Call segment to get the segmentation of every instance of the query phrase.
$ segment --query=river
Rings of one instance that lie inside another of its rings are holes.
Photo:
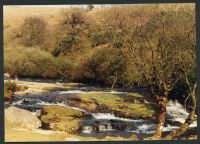
[[[67,95],[73,96],[73,94],[82,93],[104,93],[109,91],[100,90],[96,91],[90,87],[77,87],[73,89],[67,90],[61,90],[51,91],[47,93],[35,94],[29,94],[25,96],[23,95],[16,95],[13,101],[9,102],[5,102],[5,108],[10,106],[14,106],[29,110],[38,116],[39,116],[41,111],[41,107],[45,105],[56,105],[73,108],[84,112],[92,115],[92,118],[87,120],[83,121],[82,125],[83,125],[81,132],[77,135],[86,136],[84,137],[91,136],[100,138],[107,136],[117,136],[128,137],[133,134],[137,134],[141,138],[152,135],[155,131],[156,125],[156,121],[147,119],[135,118],[134,119],[122,117],[118,117],[112,113],[104,113],[98,112],[92,113],[78,107],[70,105],[63,97]],[[183,107],[179,102],[169,101],[167,107],[167,117],[165,125],[163,130],[165,134],[166,134],[179,128],[179,127],[185,120],[189,114]],[[190,125],[190,129],[197,129],[197,122]],[[124,91],[114,91],[110,93],[124,94]],[[24,103],[24,99],[28,99],[29,103],[28,104]],[[98,124],[98,129],[97,127]]]

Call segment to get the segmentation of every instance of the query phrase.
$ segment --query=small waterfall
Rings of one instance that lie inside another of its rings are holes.
[[[92,115],[92,119],[90,119],[83,123],[82,132],[82,134],[89,136],[94,133],[101,133],[108,134],[112,133],[117,135],[127,133],[134,133],[140,135],[150,135],[154,133],[156,128],[156,122],[152,120],[140,119],[134,119],[119,117],[116,116],[112,113],[90,113]],[[85,113],[89,113],[83,109],[81,109],[77,107],[70,106],[63,102],[58,101],[60,100],[55,100],[55,102],[51,102],[48,100],[37,97],[33,97],[29,98],[20,97],[15,101],[11,103],[6,102],[5,105],[8,106],[18,106],[18,107],[34,109],[34,111],[35,115],[39,116],[40,115],[42,106],[47,105],[52,105],[63,106],[68,108],[72,108],[81,111]],[[167,105],[167,112],[166,125],[163,130],[163,131],[167,132],[168,131],[173,131],[179,128],[179,125],[177,125],[177,121],[179,124],[184,123],[189,114],[183,107],[180,103],[171,101],[169,101]],[[58,93],[88,93],[82,90],[76,91],[77,90],[74,90],[70,91],[62,91]],[[108,92],[100,91],[102,92],[94,91],[90,91],[89,93],[110,93]],[[189,127],[197,127],[197,122],[192,123]]]
[[[169,101],[167,105],[167,116],[166,120],[173,122],[171,123],[173,124],[169,124],[165,127],[164,127],[163,131],[173,131],[178,129],[180,127],[176,125],[178,124],[174,124],[172,123],[179,122],[180,124],[184,123],[187,118],[189,114],[179,102],[175,101]],[[193,122],[189,127],[191,128],[192,127],[197,127],[197,121]]]
[[[83,133],[91,133],[93,131],[93,127],[91,126],[84,126],[82,130]]]
[[[138,126],[138,131],[139,129],[138,135],[140,133],[144,133],[151,134],[155,132],[156,124],[145,124]]]
[[[135,133],[139,134],[143,133],[150,134],[154,132],[155,128],[156,125],[152,122],[150,120],[138,119],[132,119],[117,117],[114,114],[110,113],[92,113],[93,119],[92,124],[90,121],[87,125],[87,122],[84,127],[83,125],[83,131],[81,132],[85,133],[100,132],[106,132],[110,131],[120,133],[118,132],[125,133]]]
[[[177,130],[177,129],[180,127],[176,126],[167,125],[167,127],[164,127],[163,130],[164,132]]]
[[[189,114],[179,102],[175,101],[176,102],[172,101],[169,101],[167,105],[167,119],[173,122],[177,122],[184,123],[187,118]],[[195,127],[197,126],[197,122],[194,122],[194,123],[189,126],[191,127]],[[173,127],[176,129],[177,129],[177,127]]]
[[[102,120],[100,119],[108,120],[112,120],[110,119],[115,120],[125,121],[132,122],[137,122],[141,123],[146,121],[147,120],[139,119],[131,119],[125,118],[117,117],[112,113],[92,113],[92,115],[94,118],[95,119],[99,120],[97,119]]]
[[[180,118],[175,120],[180,120],[180,122],[184,121],[188,116],[189,114],[179,102],[177,102],[169,101],[167,105],[167,116],[170,118]]]

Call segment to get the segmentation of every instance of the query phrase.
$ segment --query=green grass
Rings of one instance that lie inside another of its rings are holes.
[[[135,93],[131,92],[133,93],[128,93],[128,96],[137,97],[144,98],[144,96],[142,96],[142,95],[138,93]]]
[[[131,102],[127,101],[124,101],[124,99],[129,98],[141,99],[145,99],[143,96],[137,93],[129,93],[121,95],[105,93],[90,93],[88,94],[79,94],[80,98],[85,101],[90,103],[95,102],[101,105],[105,105],[109,110],[116,111],[128,117],[150,117],[154,115],[155,113],[155,108],[148,104],[142,103],[144,102],[136,103]],[[90,104],[87,104],[84,106],[85,105],[81,105],[86,108],[90,108]]]

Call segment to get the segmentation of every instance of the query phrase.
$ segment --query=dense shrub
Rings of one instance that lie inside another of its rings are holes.
[[[5,57],[4,71],[5,71],[14,76],[16,75],[20,77],[34,77],[53,78],[61,78],[59,77],[65,78],[69,78],[70,76],[70,62],[69,62],[64,58],[56,58],[54,57],[50,54],[44,51],[38,50],[40,49],[31,48],[27,48],[25,49],[21,49],[21,51],[19,54],[17,49],[6,52]],[[10,57],[14,56],[13,57],[13,58]]]
[[[184,10],[183,6],[177,7],[176,10],[170,10],[166,8],[157,9],[159,5],[151,5],[147,6],[116,6],[99,9],[89,7],[85,9],[77,8],[68,8],[63,10],[56,21],[52,21],[38,17],[27,17],[22,25],[21,30],[17,26],[13,28],[11,24],[6,24],[4,30],[4,43],[11,43],[12,45],[5,45],[4,56],[4,72],[8,72],[11,76],[30,77],[57,78],[66,78],[75,81],[99,83],[106,85],[111,85],[117,79],[116,84],[126,86],[138,85],[143,86],[146,84],[131,59],[138,58],[139,64],[143,60],[150,59],[151,52],[149,48],[144,54],[144,48],[150,45],[154,48],[160,46],[160,50],[165,49],[163,54],[167,55],[166,61],[173,59],[178,62],[179,61],[172,56],[176,53],[170,53],[174,48],[173,44],[176,44],[176,50],[188,57],[188,52],[192,54],[194,52],[188,50],[192,47],[193,41],[188,42],[188,40],[193,40],[195,36],[193,31],[187,36],[182,30],[184,25],[185,29],[194,27],[192,16],[190,20]],[[134,55],[130,53],[133,57],[129,58],[126,57],[119,51],[129,49],[131,51],[136,50],[138,54]],[[195,81],[195,77],[194,70],[189,67],[189,58],[185,62],[191,72],[188,76]],[[162,33],[161,25],[164,21],[166,24],[166,33]],[[17,42],[15,46],[14,38],[18,35],[18,40],[22,39],[23,45]],[[141,69],[150,71],[150,64],[145,64]],[[144,36],[149,37],[150,43],[145,42]],[[12,37],[11,27],[15,34]],[[165,39],[160,39],[161,35]],[[158,45],[162,41],[162,46]],[[183,51],[189,51],[185,53]],[[145,59],[139,59],[140,57]],[[146,60],[150,63],[151,61]],[[159,54],[157,59],[159,59]]]
[[[126,63],[126,59],[120,54],[120,52],[115,50],[111,48],[98,48],[100,49],[96,50],[91,58],[88,62],[86,69],[86,74],[88,73],[90,74],[86,76],[91,76],[87,79],[92,79],[94,83],[95,82],[105,85],[111,85],[114,81],[116,78],[116,84],[122,84],[124,80],[125,72],[127,67]]]

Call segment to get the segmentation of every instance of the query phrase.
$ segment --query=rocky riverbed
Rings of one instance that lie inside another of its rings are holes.
[[[13,132],[17,130],[19,134],[28,131],[28,133],[34,133],[38,137],[43,137],[43,135],[48,135],[50,140],[65,140],[69,141],[78,140],[135,140],[150,136],[155,132],[156,122],[155,115],[156,117],[156,107],[154,102],[149,99],[144,89],[139,89],[131,91],[125,91],[119,90],[110,92],[105,88],[97,88],[80,84],[75,84],[47,81],[49,82],[37,81],[38,80],[33,81],[29,80],[18,80],[17,83],[21,85],[25,85],[29,88],[21,93],[21,91],[16,93],[12,101],[5,102],[6,122],[6,141],[24,140],[35,141],[34,136],[32,140],[24,135],[20,136]],[[164,128],[164,134],[177,129],[184,121],[188,115],[188,112],[184,109],[182,105],[177,102],[169,101],[167,109],[167,119]],[[36,117],[41,123],[40,127],[39,125],[34,129],[30,129],[27,123],[33,123],[28,121],[27,117],[20,116],[20,110],[23,110],[22,115],[24,111],[27,111],[25,115],[29,114]],[[181,138],[187,138],[191,135],[196,135],[196,123],[194,123],[190,126],[191,132]],[[12,115],[11,112],[15,112],[18,117],[18,120],[22,119],[23,125],[13,124],[12,119],[15,119],[14,114]],[[40,140],[48,140],[45,138],[40,138]],[[11,111],[12,108],[16,111]],[[14,116],[10,117],[10,115]]]

